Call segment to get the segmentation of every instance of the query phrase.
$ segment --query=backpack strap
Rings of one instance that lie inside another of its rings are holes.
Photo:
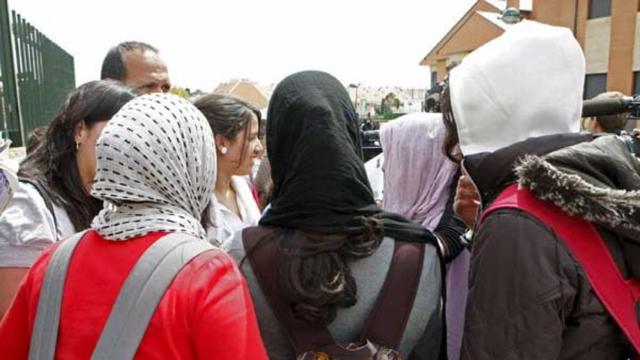
[[[395,241],[395,248],[389,269],[373,310],[370,314],[366,324],[362,340],[370,340],[376,344],[391,349],[398,349],[408,321],[417,293],[423,268],[425,249],[425,244]]]
[[[481,222],[491,213],[499,209],[510,208],[519,209],[532,215],[554,231],[565,244],[576,258],[583,268],[597,296],[632,344],[636,351],[640,353],[640,327],[639,323],[640,309],[640,281],[632,278],[626,279],[622,276],[609,251],[593,224],[583,219],[567,215],[558,207],[535,197],[530,191],[524,188],[518,189],[517,185],[511,185],[501,193],[498,197],[482,215]]]
[[[416,296],[424,259],[424,244],[416,244],[396,241],[393,257],[383,285],[373,310],[370,314],[362,334],[363,346],[357,349],[357,356],[370,356],[375,354],[375,349],[367,340],[371,340],[376,344],[392,349],[398,349]],[[290,304],[285,303],[280,296],[278,282],[278,269],[275,265],[278,261],[279,255],[275,234],[280,233],[260,226],[243,229],[242,237],[246,252],[261,289],[279,321],[285,328],[298,354],[314,350],[325,349],[334,354],[349,353],[354,356],[354,352],[345,350],[338,345],[326,326],[315,326],[296,319],[291,310]]]
[[[50,213],[52,217],[54,222],[55,232],[56,238],[58,235],[58,224],[56,215],[53,207],[53,203],[51,198],[49,194],[39,181],[34,180],[22,177],[20,177],[18,181],[32,185],[38,192],[42,198],[45,203],[45,205]]]
[[[71,257],[81,239],[87,231],[83,231],[74,235],[66,240],[62,241],[58,248],[54,252],[48,265],[41,288],[34,324],[34,329],[31,337],[29,355],[29,360],[45,360],[54,359],[55,352],[56,348],[63,291],[67,272]]]
[[[113,359],[132,359],[136,352],[159,302],[175,277],[186,264],[198,255],[214,247],[208,242],[185,234],[173,233],[164,236],[152,244],[144,253],[128,276],[114,304],[105,326],[92,355],[92,360]]]
[[[91,359],[132,359],[160,300],[175,277],[186,263],[201,253],[214,247],[207,242],[187,235],[174,233],[163,236],[155,242],[145,251],[132,270],[119,293]],[[54,359],[56,349],[63,292],[68,267],[74,251],[85,231],[63,241],[54,253],[46,271],[38,304],[29,355],[29,360],[47,360]]]
[[[278,232],[259,226],[243,229],[242,237],[246,255],[256,276],[258,283],[270,306],[279,322],[285,329],[297,353],[303,353],[307,351],[320,348],[334,343],[334,339],[325,327],[309,326],[305,323],[296,319],[291,312],[290,305],[284,302],[280,296],[277,265],[279,254],[276,244]]]

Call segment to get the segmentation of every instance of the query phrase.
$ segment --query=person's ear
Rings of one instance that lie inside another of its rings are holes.
[[[220,135],[216,135],[214,136],[215,140],[215,143],[217,152],[223,155],[227,154],[230,144],[228,140],[224,136]]]
[[[88,135],[89,131],[88,127],[85,121],[84,120],[80,120],[75,126],[74,131],[74,138],[76,151],[80,146],[86,139]]]
[[[592,121],[590,125],[593,133],[597,133],[604,132],[604,130],[601,125],[597,119],[598,118],[592,118]]]

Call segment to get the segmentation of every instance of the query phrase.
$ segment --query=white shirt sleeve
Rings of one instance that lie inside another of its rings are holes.
[[[239,264],[242,259],[243,259],[245,255],[245,251],[243,243],[242,231],[238,231],[224,244],[222,245],[222,249],[235,259],[235,261]]]
[[[15,162],[8,158],[8,148],[11,143],[9,140],[1,139],[0,137],[0,215],[9,204],[13,196],[17,189],[18,183],[16,173],[17,168]]]
[[[57,236],[53,218],[46,206],[45,201],[34,187],[26,183],[20,182],[10,204],[0,216],[0,267],[30,267],[45,248],[57,241]]]

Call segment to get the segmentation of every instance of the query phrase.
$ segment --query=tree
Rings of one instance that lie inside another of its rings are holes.
[[[170,93],[181,97],[186,99],[190,99],[191,95],[187,88],[186,89],[179,87],[172,87],[169,91]]]
[[[384,97],[381,102],[380,111],[379,109],[379,114],[384,116],[386,118],[398,111],[403,104],[393,92],[391,92]]]

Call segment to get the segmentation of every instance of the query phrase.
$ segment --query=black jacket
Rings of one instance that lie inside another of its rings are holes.
[[[552,230],[530,215],[515,209],[503,209],[492,212],[476,230],[472,251],[470,286],[461,359],[623,359],[631,348],[621,331],[595,295],[582,267]],[[640,219],[630,209],[640,209],[640,195],[625,190],[615,193],[614,189],[629,190],[640,189],[640,165],[614,136],[592,140],[592,135],[570,134],[534,138],[491,153],[476,155],[465,159],[464,165],[477,187],[486,206],[508,185],[516,181],[530,189],[537,197],[553,202],[567,212],[593,221],[603,237],[623,274],[629,277],[640,263],[637,253],[626,249],[636,249],[640,238],[631,236],[640,228]],[[623,226],[613,213],[622,214]]]

